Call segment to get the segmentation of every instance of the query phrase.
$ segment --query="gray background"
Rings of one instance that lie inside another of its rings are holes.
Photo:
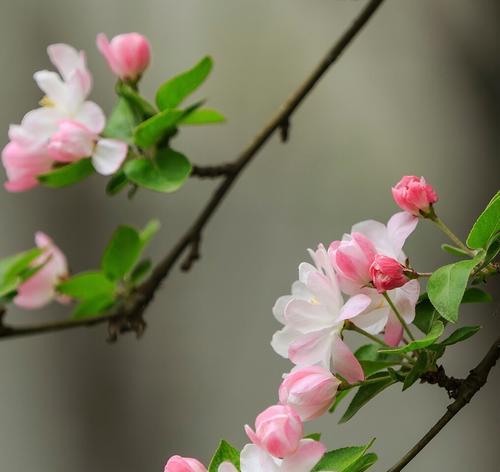
[[[169,455],[179,453],[207,460],[222,436],[241,446],[246,439],[241,427],[275,399],[280,376],[290,365],[272,352],[268,342],[278,326],[269,311],[277,296],[286,293],[307,248],[337,238],[355,222],[371,217],[384,221],[396,210],[388,189],[404,174],[424,175],[439,190],[439,213],[462,236],[498,186],[500,43],[498,39],[499,9],[498,2],[461,0],[388,1],[344,57],[324,79],[293,118],[291,141],[284,146],[275,138],[249,167],[203,235],[203,258],[187,276],[175,269],[146,315],[150,327],[139,342],[127,335],[112,346],[106,345],[104,326],[0,343],[0,469],[12,471],[160,471]],[[113,78],[93,45],[97,32],[112,34],[136,30],[150,37],[154,50],[154,61],[142,85],[150,97],[161,80],[188,67],[209,52],[217,62],[213,75],[197,96],[225,112],[229,123],[211,128],[186,130],[175,144],[198,164],[232,160],[303,78],[363,5],[362,1],[320,0],[185,0],[181,1],[153,0],[3,0],[0,21],[1,123],[5,143],[7,126],[35,106],[41,95],[31,78],[33,71],[49,67],[44,47],[53,42],[67,42],[86,50],[95,79],[93,98],[107,111],[111,110]],[[38,189],[21,195],[2,193],[0,208],[2,216],[1,253],[6,255],[32,246],[32,235],[38,228],[52,235],[69,257],[74,271],[96,267],[107,238],[118,223],[144,224],[151,217],[161,217],[164,226],[149,250],[157,260],[185,229],[214,187],[214,182],[191,181],[176,194],[167,196],[141,190],[131,203],[123,195],[110,199],[103,195],[104,178],[96,177],[63,192]],[[419,384],[403,395],[395,387],[378,398],[346,425],[336,425],[337,415],[308,425],[309,431],[322,430],[329,448],[365,442],[376,435],[380,471],[396,461],[443,412],[448,399],[442,389]],[[406,470],[486,471],[497,470],[499,375],[496,371],[489,385]],[[465,324],[483,324],[481,333],[465,344],[450,349],[445,361],[450,374],[461,376],[480,359],[499,329],[494,305],[467,308],[463,316]],[[451,259],[440,251],[441,234],[424,222],[408,243],[407,252],[420,270],[429,270]],[[7,320],[20,323],[67,316],[66,310],[54,306],[32,314],[12,309]]]

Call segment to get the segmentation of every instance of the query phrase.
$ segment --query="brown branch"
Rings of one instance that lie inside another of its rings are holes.
[[[500,338],[497,338],[483,359],[470,373],[466,379],[464,379],[459,388],[455,401],[448,406],[446,412],[422,438],[400,461],[386,472],[399,472],[436,436],[457,413],[470,402],[474,395],[486,384],[489,373],[500,357]]]
[[[449,398],[456,399],[459,393],[461,385],[465,381],[462,379],[458,379],[453,377],[447,376],[443,366],[439,366],[437,370],[425,372],[420,378],[422,383],[436,384],[447,391]]]
[[[204,179],[224,177],[234,172],[235,168],[234,163],[228,163],[226,164],[217,165],[211,166],[202,166],[194,165],[191,172],[190,177],[196,177]]]
[[[143,312],[153,299],[156,291],[178,260],[190,246],[192,255],[187,258],[186,265],[188,269],[199,255],[199,242],[203,230],[240,174],[276,131],[280,130],[285,138],[283,130],[288,130],[291,116],[331,66],[340,57],[347,47],[363,28],[384,0],[370,0],[358,16],[302,84],[298,88],[282,105],[277,113],[255,137],[252,141],[231,164],[231,172],[224,174],[224,178],[192,225],[184,234],[163,260],[157,265],[148,279],[127,299],[108,313],[95,318],[79,320],[67,320],[20,327],[6,326],[0,327],[0,339],[38,334],[85,326],[91,326],[105,322],[110,322],[111,328],[110,338],[114,339],[118,333],[133,330],[139,333],[144,329]],[[194,170],[200,177],[207,173],[199,167]]]

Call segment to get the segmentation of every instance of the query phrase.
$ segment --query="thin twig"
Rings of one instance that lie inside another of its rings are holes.
[[[235,168],[234,163],[228,163],[226,164],[217,165],[209,166],[205,166],[193,165],[193,167],[190,176],[205,179],[213,178],[224,177],[234,172]]]
[[[85,326],[91,326],[101,323],[111,321],[114,327],[114,333],[132,329],[137,325],[143,327],[143,312],[153,299],[156,291],[184,252],[199,239],[204,228],[209,221],[240,174],[260,150],[277,131],[288,125],[291,116],[327,71],[338,59],[380,6],[384,0],[371,0],[307,78],[279,109],[277,113],[264,127],[241,153],[231,165],[232,171],[226,175],[192,225],[183,235],[165,258],[157,265],[148,279],[126,300],[118,307],[103,315],[95,318],[79,320],[67,320],[20,327],[5,326],[0,329],[0,338],[10,338],[44,333]]]
[[[447,424],[460,410],[470,402],[472,398],[486,383],[490,371],[495,365],[500,356],[500,338],[497,338],[481,362],[473,369],[465,380],[461,384],[455,401],[447,407],[447,411],[422,438],[400,461],[386,472],[400,472]]]

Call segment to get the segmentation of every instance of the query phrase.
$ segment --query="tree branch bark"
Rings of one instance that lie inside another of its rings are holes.
[[[476,393],[486,384],[489,373],[500,357],[500,336],[493,344],[481,362],[470,372],[468,376],[461,384],[455,401],[448,406],[446,412],[407,454],[396,464],[386,472],[400,472],[447,424],[460,410],[468,404]]]
[[[282,139],[287,138],[290,124],[290,118],[302,102],[328,70],[339,58],[348,46],[363,28],[377,10],[384,0],[371,0],[302,84],[298,88],[282,105],[277,113],[263,128],[233,162],[209,169],[195,168],[195,176],[206,177],[222,176],[224,178],[194,222],[167,255],[155,268],[150,276],[131,296],[109,312],[94,318],[78,320],[65,320],[21,327],[4,325],[0,327],[0,339],[32,335],[110,322],[110,339],[114,340],[119,333],[133,330],[140,335],[144,328],[143,314],[145,309],[152,301],[156,291],[179,259],[187,249],[192,248],[183,268],[187,271],[199,256],[199,244],[203,230],[241,173],[259,151],[277,131],[281,131]]]

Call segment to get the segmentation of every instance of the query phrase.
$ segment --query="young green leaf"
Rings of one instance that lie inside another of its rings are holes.
[[[425,350],[420,352],[417,361],[410,372],[406,376],[403,383],[403,391],[407,389],[413,385],[427,369],[428,363],[428,355]]]
[[[119,226],[115,231],[107,247],[103,256],[101,266],[104,273],[110,280],[119,280],[124,278],[133,268],[137,262],[141,252],[142,246],[141,240],[139,234],[134,228],[127,226]]]
[[[85,299],[78,304],[73,311],[72,315],[74,319],[80,319],[93,317],[97,316],[101,314],[108,309],[114,304],[116,300],[114,296],[110,294],[102,294],[93,298]]]
[[[141,121],[155,115],[157,111],[154,106],[150,103],[135,90],[127,84],[120,81],[116,87],[117,94],[122,97],[128,102],[129,106],[134,112],[136,117],[140,118]]]
[[[464,250],[454,246],[445,243],[441,245],[442,250],[454,256],[462,258],[466,257],[467,258],[471,256],[465,251]]]
[[[136,145],[142,148],[149,148],[158,142],[180,122],[182,118],[186,116],[185,111],[181,110],[168,109],[161,112],[144,121],[137,126],[134,131],[134,141]]]
[[[158,90],[156,96],[156,104],[160,110],[172,109],[178,106],[185,98],[196,90],[206,79],[212,68],[213,64],[212,59],[207,56],[191,69],[165,82]]]
[[[335,396],[334,400],[328,411],[330,412],[328,413],[333,413],[337,408],[341,402],[351,391],[351,389],[345,389],[347,390],[342,390],[338,392]]]
[[[133,133],[136,126],[140,121],[138,120],[126,99],[122,98],[119,98],[107,121],[106,127],[103,132],[104,137],[122,140],[129,144],[133,144]]]
[[[327,452],[311,471],[316,472],[322,471],[347,472],[352,466],[362,458],[373,443],[373,439],[370,443],[364,446],[355,446],[342,448]]]
[[[413,323],[417,328],[425,334],[429,333],[430,330],[436,318],[439,316],[431,302],[427,299],[423,299],[417,304],[416,309],[416,314]]]
[[[380,346],[373,344],[367,344],[360,347],[356,350],[354,354],[356,358],[360,361],[376,361],[379,357],[379,353],[378,351]]]
[[[199,108],[181,120],[179,124],[182,125],[198,125],[213,124],[220,123],[225,121],[225,117],[221,113],[216,110],[208,108]]]
[[[427,290],[429,298],[432,303],[439,313],[447,320],[451,322],[456,322],[458,318],[458,312],[460,304],[466,288],[470,273],[477,263],[477,259],[470,259],[461,261],[441,267],[434,272],[428,281]]]
[[[127,176],[123,170],[120,170],[112,176],[108,182],[106,186],[106,193],[109,195],[115,195],[125,188],[127,186],[128,182]]]
[[[476,287],[472,287],[466,289],[462,298],[461,303],[485,303],[493,301],[493,297],[488,293]]]
[[[321,437],[321,433],[311,433],[305,436],[304,435],[304,439],[313,439],[315,441],[320,441]]]
[[[373,374],[382,370],[384,370],[388,367],[394,366],[400,362],[398,360],[388,361],[381,361],[383,360],[377,361],[359,360],[364,372],[366,378]]]
[[[140,231],[139,235],[141,242],[143,248],[148,245],[150,241],[158,231],[161,225],[160,220],[154,219],[149,221],[142,231]]]
[[[469,338],[475,334],[480,330],[481,326],[468,326],[462,327],[456,330],[448,337],[439,344],[442,346],[449,346],[465,340]]]
[[[424,338],[413,341],[408,344],[401,347],[395,348],[385,348],[380,350],[380,352],[384,353],[401,354],[410,352],[425,348],[436,342],[437,339],[443,334],[444,328],[444,324],[439,320],[435,320],[428,334]]]
[[[103,296],[114,296],[116,287],[115,283],[108,279],[102,272],[94,271],[88,271],[76,275],[58,285],[57,290],[61,293],[78,299],[87,300],[97,298]]]
[[[239,471],[240,459],[240,455],[239,451],[226,441],[222,440],[211,461],[207,472],[218,472],[219,465],[226,461],[232,463]]]
[[[487,248],[491,239],[493,239],[500,230],[500,192],[497,192],[488,205],[475,222],[469,234],[466,242],[469,247],[474,249]]]
[[[0,260],[0,283],[4,283],[13,280],[29,267],[30,267],[31,263],[43,253],[43,249],[39,248],[34,248],[29,250]]]
[[[39,182],[48,187],[53,188],[59,188],[71,185],[79,182],[94,173],[94,168],[91,162],[90,158],[85,158],[78,161],[57,168],[47,173],[39,175],[38,178]]]
[[[152,264],[151,259],[145,259],[138,263],[131,273],[130,278],[130,282],[135,285],[142,281],[147,274],[151,270]]]
[[[179,187],[188,178],[190,173],[191,173],[192,167],[188,159],[184,155],[169,148],[162,148],[156,154],[154,160],[163,178],[168,181],[175,182]]]
[[[344,414],[338,423],[344,423],[351,419],[366,403],[388,387],[396,382],[393,378],[388,377],[387,373],[376,373],[371,376],[370,379],[379,379],[379,381],[375,383],[371,383],[361,386],[356,393]]]
[[[374,464],[378,460],[378,456],[374,453],[368,453],[363,456],[351,466],[347,468],[344,472],[364,472]]]

